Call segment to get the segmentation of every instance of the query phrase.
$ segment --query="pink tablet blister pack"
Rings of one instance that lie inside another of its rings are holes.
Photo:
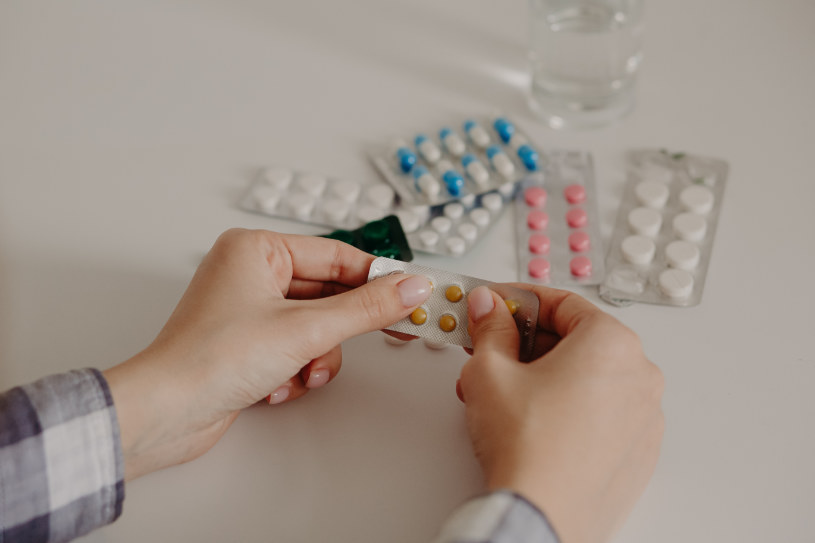
[[[515,217],[520,281],[563,286],[600,284],[604,275],[604,254],[600,234],[593,166],[591,154],[575,151],[550,151],[545,154],[546,161],[539,175],[528,176],[521,184],[515,198]]]
[[[602,299],[616,305],[628,305],[634,301],[677,306],[697,305],[701,299],[722,203],[729,165],[722,160],[660,150],[638,150],[628,156],[629,172],[624,194],[619,210],[606,261],[607,275],[599,290]]]

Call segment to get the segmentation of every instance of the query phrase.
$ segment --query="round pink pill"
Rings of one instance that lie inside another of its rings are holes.
[[[545,254],[549,252],[550,246],[550,241],[549,237],[543,234],[533,234],[529,237],[528,248],[529,246],[529,251],[535,254]]]
[[[566,220],[569,226],[573,228],[580,228],[586,225],[587,221],[587,215],[586,211],[581,208],[571,208],[566,214]]]
[[[542,279],[548,277],[550,269],[550,264],[548,260],[541,258],[534,258],[529,261],[528,266],[528,272],[531,277],[539,278]]]
[[[570,265],[570,269],[572,274],[577,277],[587,277],[591,275],[592,270],[592,266],[591,261],[588,257],[582,256],[577,256],[571,260]]]
[[[527,224],[530,229],[537,230],[543,230],[547,227],[549,219],[548,214],[541,210],[534,210],[528,213],[527,220]]]
[[[582,231],[578,231],[570,234],[568,238],[568,242],[571,250],[574,252],[582,252],[587,251],[590,247],[590,241],[589,236],[586,232]]]
[[[541,187],[530,187],[525,190],[524,195],[525,200],[527,204],[532,207],[542,207],[546,204],[547,194],[545,189]]]
[[[568,186],[564,190],[564,196],[570,204],[579,204],[585,201],[586,197],[586,193],[585,188],[581,185],[577,184],[573,184]]]

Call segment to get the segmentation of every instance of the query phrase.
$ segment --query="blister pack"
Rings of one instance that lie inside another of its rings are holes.
[[[592,156],[581,151],[553,151],[546,152],[546,160],[540,175],[529,175],[521,184],[515,199],[516,240],[518,252],[520,281],[551,285],[591,285],[600,283],[604,275],[604,254],[600,234]]]
[[[438,206],[470,196],[500,190],[505,194],[512,192],[513,188],[528,172],[537,171],[540,166],[540,156],[528,138],[507,117],[496,116],[486,119],[469,119],[458,125],[447,125],[434,132],[417,133],[411,141],[395,139],[371,152],[371,160],[383,177],[397,192],[404,206],[421,205]]]
[[[369,269],[368,281],[395,273],[405,273],[426,276],[433,286],[433,291],[429,298],[408,317],[388,328],[390,330],[421,337],[432,342],[472,347],[472,341],[467,329],[468,318],[467,305],[467,295],[472,289],[485,284],[504,299],[517,324],[520,336],[519,360],[527,362],[531,360],[534,354],[535,340],[539,307],[539,301],[536,295],[530,291],[433,268],[384,258],[376,258]]]
[[[408,262],[413,260],[413,255],[399,220],[395,215],[390,215],[382,219],[370,222],[355,230],[338,229],[321,237],[338,240],[351,245],[366,252],[374,255]]]
[[[664,150],[638,150],[628,156],[629,174],[606,261],[607,275],[599,290],[602,299],[616,305],[627,305],[635,301],[678,306],[697,305],[701,299],[717,225],[721,210],[728,169],[727,163],[722,160],[679,153],[671,154]]]
[[[388,184],[380,182],[366,184],[343,180],[317,173],[294,170],[286,167],[270,167],[261,170],[255,177],[239,202],[242,208],[267,215],[335,228],[354,229],[366,223],[383,218],[393,212],[395,204],[395,193]]]

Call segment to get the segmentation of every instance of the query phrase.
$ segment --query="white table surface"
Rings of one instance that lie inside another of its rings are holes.
[[[525,104],[526,2],[374,0],[299,2],[146,0],[139,2],[6,0],[0,3],[0,389],[74,367],[113,365],[148,345],[170,313],[200,259],[219,233],[233,225],[313,234],[322,230],[242,212],[234,205],[254,169],[274,162],[366,181],[376,176],[363,153],[368,143],[497,107],[512,115],[541,145],[591,150],[595,155],[604,235],[608,238],[623,184],[622,152],[632,147],[656,146],[725,158],[731,163],[731,174],[702,304],[689,310],[643,304],[621,309],[605,305],[592,290],[581,291],[641,334],[647,354],[665,371],[667,428],[658,471],[617,541],[638,542],[815,541],[815,359],[813,355],[815,150],[815,3],[805,0],[648,2],[646,52],[637,110],[622,122],[594,131],[553,132],[532,119]],[[346,342],[344,369],[332,385],[287,406],[250,408],[210,453],[190,464],[156,473],[128,485],[123,518],[85,541],[275,541],[288,542],[429,541],[454,506],[482,489],[479,469],[472,458],[453,384],[467,355],[456,349],[429,351],[419,342],[399,349],[386,346],[378,332]],[[419,256],[416,261],[500,281],[516,279],[511,220],[507,214],[479,247],[463,259]]]

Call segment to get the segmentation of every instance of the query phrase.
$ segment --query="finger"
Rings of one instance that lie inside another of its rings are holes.
[[[469,327],[473,344],[473,351],[477,353],[483,350],[496,352],[507,355],[513,360],[518,360],[520,339],[517,326],[509,310],[501,297],[485,286],[479,286],[471,291],[468,297],[468,313]]]
[[[514,283],[513,286],[531,291],[538,296],[540,303],[538,322],[538,327],[555,333],[562,338],[569,334],[580,323],[593,316],[605,313],[586,299],[572,292],[544,286],[521,283]]]
[[[337,283],[312,280],[292,279],[286,296],[289,299],[311,299],[327,297],[346,292],[353,287]]]
[[[300,372],[303,381],[308,389],[318,388],[325,385],[330,381],[339,373],[342,363],[342,355],[341,346],[338,345],[325,354],[313,360],[303,368]]]
[[[288,234],[282,234],[280,239],[288,250],[292,264],[292,277],[300,279],[333,282],[353,287],[359,286],[366,283],[370,266],[375,257],[343,242],[326,238]]]

